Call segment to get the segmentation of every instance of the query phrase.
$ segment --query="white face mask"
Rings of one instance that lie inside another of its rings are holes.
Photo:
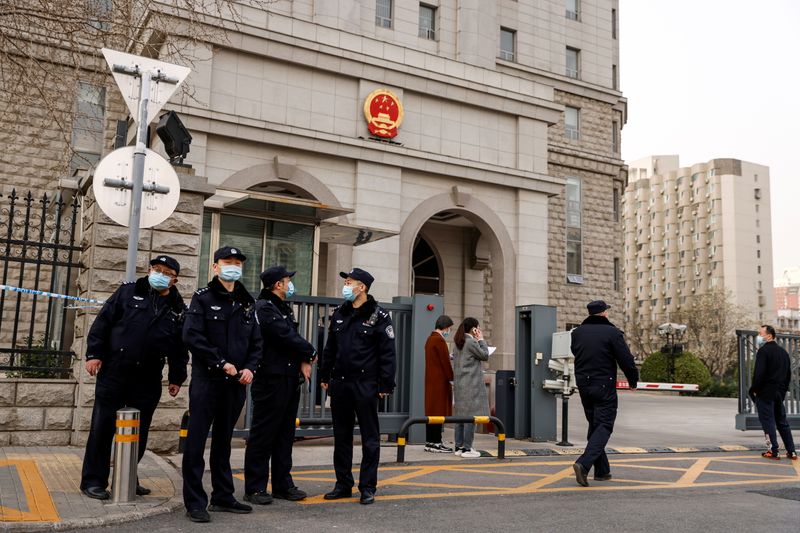
[[[763,336],[759,335],[756,338],[756,346],[759,348],[764,345],[766,341],[765,340]]]

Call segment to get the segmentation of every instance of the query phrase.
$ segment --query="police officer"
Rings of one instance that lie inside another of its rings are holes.
[[[322,386],[330,395],[334,434],[334,462],[336,481],[334,489],[324,495],[324,499],[331,500],[351,497],[354,480],[352,475],[353,433],[356,415],[358,419],[362,445],[362,457],[359,480],[360,504],[374,503],[380,450],[380,433],[378,415],[378,400],[394,391],[396,363],[393,325],[389,313],[378,305],[368,291],[374,279],[368,272],[354,267],[349,273],[339,273],[344,280],[342,295],[346,301],[332,313],[328,340],[323,353],[321,375]]]
[[[209,522],[210,517],[206,509],[208,498],[203,488],[202,478],[205,464],[203,455],[208,434],[212,426],[210,461],[212,489],[209,511],[247,513],[252,511],[251,507],[236,501],[230,463],[231,441],[234,426],[245,402],[245,385],[250,383],[261,359],[262,342],[255,312],[255,301],[240,281],[245,255],[237,248],[225,246],[214,252],[213,270],[215,275],[207,287],[196,290],[187,313],[183,331],[183,338],[192,355],[192,379],[189,392],[189,420],[187,440],[182,463],[184,503],[190,520],[197,522]]]
[[[83,493],[92,498],[104,500],[109,498],[108,485],[112,440],[115,433],[116,411],[124,406],[140,409],[139,460],[144,456],[150,423],[162,393],[162,375],[165,359],[169,362],[168,391],[171,396],[176,396],[186,378],[187,352],[181,338],[181,330],[185,307],[183,300],[175,285],[180,269],[179,263],[170,256],[161,255],[151,260],[148,276],[121,285],[105,303],[90,329],[87,339],[86,369],[89,374],[97,377],[91,427],[86,447],[80,487]],[[136,493],[144,496],[151,491],[137,483]]]
[[[292,308],[285,300],[294,294],[294,286],[291,278],[296,274],[281,266],[272,266],[261,274],[263,288],[256,303],[256,311],[263,340],[263,356],[259,370],[251,388],[251,395],[253,402],[253,416],[245,456],[245,500],[255,504],[264,505],[272,502],[273,497],[293,501],[304,500],[307,494],[295,486],[290,473],[292,465],[292,447],[294,440],[297,414],[302,384],[310,379],[312,362],[317,354],[315,348],[299,334]],[[266,490],[271,459],[272,466],[272,496]]]
[[[587,476],[590,469],[594,466],[594,479],[600,481],[611,480],[610,466],[605,451],[605,447],[611,435],[616,417],[618,401],[616,389],[617,364],[622,369],[632,390],[636,388],[639,376],[633,357],[625,341],[623,332],[614,326],[608,319],[609,306],[603,300],[591,301],[587,306],[589,315],[578,328],[572,331],[571,340],[571,349],[575,357],[575,375],[581,400],[589,426],[588,441],[584,452],[573,465],[577,483],[583,486],[588,486]]]

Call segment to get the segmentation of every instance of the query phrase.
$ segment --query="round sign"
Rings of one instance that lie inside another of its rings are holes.
[[[404,111],[400,99],[387,89],[378,89],[369,94],[366,99],[364,105],[364,114],[368,124],[368,129],[373,135],[384,138],[392,138],[398,135],[398,129],[404,118]]]
[[[132,198],[133,159],[135,148],[131,146],[116,149],[101,160],[94,173],[93,190],[98,205],[107,216],[119,224],[128,227]],[[163,222],[174,212],[180,198],[180,183],[177,175],[170,163],[153,150],[146,149],[144,169],[143,188],[140,215],[140,228],[148,228]]]

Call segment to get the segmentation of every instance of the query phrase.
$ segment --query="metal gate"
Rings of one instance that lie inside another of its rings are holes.
[[[25,196],[20,196],[14,191],[0,200],[0,257],[2,263],[2,289],[0,293],[0,377],[53,378],[71,378],[74,355],[70,348],[73,336],[72,314],[67,312],[71,308],[65,300],[42,297],[39,292],[68,294],[75,283],[76,271],[79,266],[80,246],[76,245],[76,229],[79,212],[78,197],[66,202],[59,198],[54,200],[45,194],[38,198],[29,191]]]
[[[756,339],[758,331],[737,330],[739,366],[739,398],[738,413],[736,417],[736,429],[743,430],[760,430],[761,426],[758,420],[757,411],[755,406],[748,394],[751,384],[757,350]],[[800,335],[778,334],[776,340],[789,354],[791,358],[792,377],[787,397],[784,402],[789,423],[793,429],[800,429]]]

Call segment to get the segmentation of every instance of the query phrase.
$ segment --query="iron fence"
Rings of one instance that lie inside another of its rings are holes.
[[[736,417],[736,428],[742,430],[761,429],[756,407],[748,394],[751,385],[757,350],[756,339],[758,332],[746,330],[737,330],[739,366],[739,392],[738,413]],[[793,429],[800,429],[800,335],[777,334],[776,342],[788,352],[791,358],[792,378],[787,396],[784,401],[788,419]]]
[[[77,196],[66,202],[60,198],[52,199],[46,193],[37,199],[31,191],[21,197],[14,189],[0,203],[0,258],[2,265],[2,284],[5,288],[0,291],[0,374],[9,377],[69,377],[74,353],[69,349],[74,331],[67,301],[39,296],[38,291],[68,295],[74,284],[80,256],[80,246],[76,244],[76,231],[80,205]]]

